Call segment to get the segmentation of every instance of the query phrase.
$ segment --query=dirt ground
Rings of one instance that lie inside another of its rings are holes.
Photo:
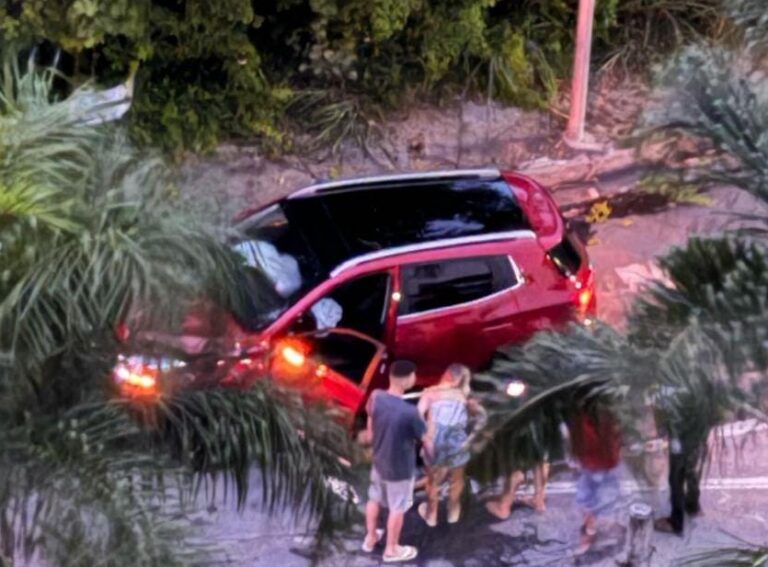
[[[580,153],[562,142],[562,135],[567,117],[568,96],[566,92],[552,104],[550,112],[521,110],[482,100],[455,101],[442,107],[422,106],[402,110],[376,128],[382,133],[381,138],[370,140],[368,152],[351,144],[343,144],[337,155],[321,156],[297,153],[275,158],[266,157],[254,147],[229,145],[222,146],[215,154],[203,157],[191,156],[183,164],[183,195],[220,220],[229,218],[240,209],[265,204],[304,186],[320,181],[343,177],[443,169],[460,169],[486,167],[513,169],[541,160],[561,160],[571,158]],[[642,83],[606,75],[597,79],[591,93],[587,125],[588,138],[608,149],[619,146],[627,135],[631,133],[648,100],[648,88]]]

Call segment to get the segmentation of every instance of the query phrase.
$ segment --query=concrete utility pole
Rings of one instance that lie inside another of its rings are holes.
[[[576,46],[574,60],[572,83],[571,104],[568,124],[565,136],[566,142],[577,144],[583,143],[587,100],[593,24],[595,7],[595,0],[579,0],[578,14],[576,34]]]

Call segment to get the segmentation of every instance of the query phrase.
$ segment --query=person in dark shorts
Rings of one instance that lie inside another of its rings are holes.
[[[432,451],[430,441],[427,437],[427,426],[418,413],[416,407],[401,399],[405,392],[415,385],[415,364],[407,361],[396,361],[390,369],[388,389],[373,392],[368,403],[368,427],[373,445],[373,460],[366,512],[366,536],[362,545],[363,551],[371,553],[383,534],[377,529],[381,506],[388,508],[387,533],[383,562],[388,563],[408,561],[415,558],[419,552],[412,546],[399,546],[399,540],[405,513],[412,505],[416,470],[416,442],[421,441],[428,452]]]

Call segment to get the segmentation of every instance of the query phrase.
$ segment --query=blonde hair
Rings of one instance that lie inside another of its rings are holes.
[[[466,365],[455,363],[449,366],[444,373],[441,381],[445,381],[449,379],[456,387],[462,390],[465,395],[469,395],[470,391],[471,371]]]

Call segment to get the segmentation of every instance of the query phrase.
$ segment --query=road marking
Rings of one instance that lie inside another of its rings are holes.
[[[768,490],[768,475],[758,477],[730,478],[712,478],[702,480],[700,490],[724,490],[729,491],[752,490]],[[547,484],[547,494],[576,494],[576,483],[571,481],[554,481]],[[642,485],[632,480],[620,481],[621,493],[650,492],[656,490],[653,486]],[[519,491],[520,494],[528,495],[533,493],[533,487],[527,487]],[[667,483],[663,482],[659,490],[667,491]]]

